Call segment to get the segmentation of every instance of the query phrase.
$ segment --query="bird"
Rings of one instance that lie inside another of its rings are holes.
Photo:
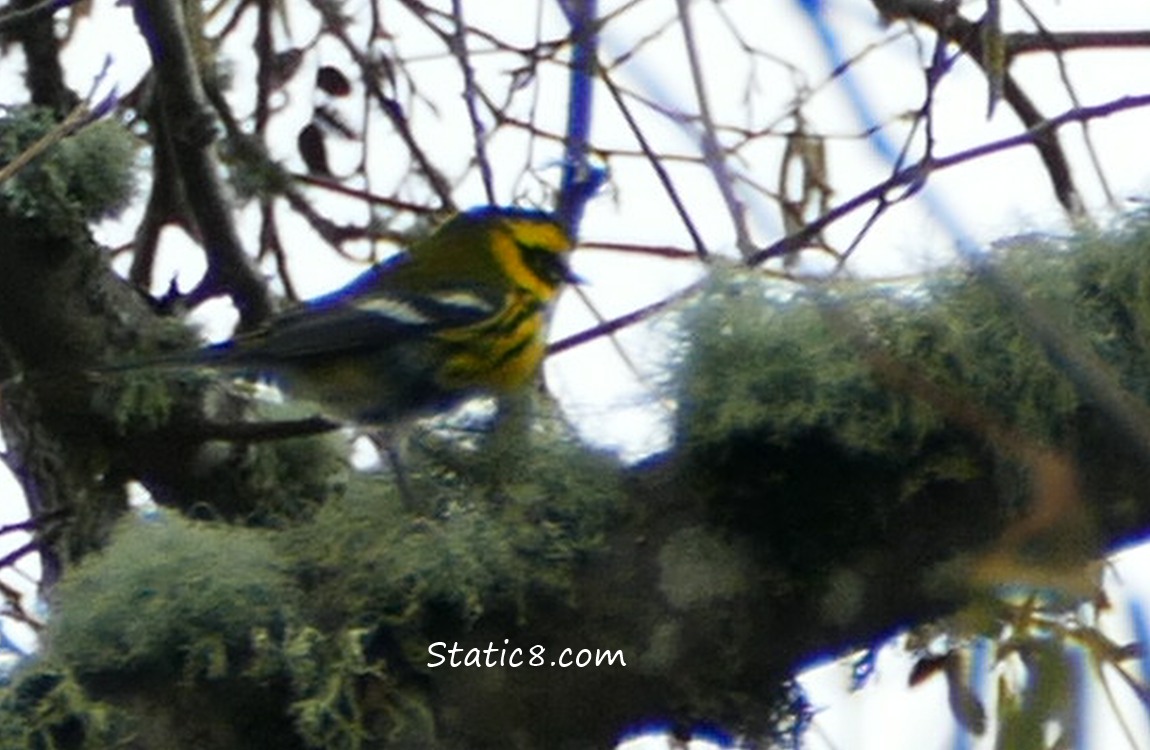
[[[574,243],[557,217],[543,210],[513,207],[484,206],[455,214],[427,237],[374,266],[342,288],[274,315],[260,328],[215,345],[161,359],[162,366],[201,366],[272,382],[289,397],[316,403],[326,417],[363,425],[387,425],[413,417],[446,411],[472,395],[513,393],[533,381],[546,351],[546,334],[551,308],[564,284],[581,282],[568,263]]]

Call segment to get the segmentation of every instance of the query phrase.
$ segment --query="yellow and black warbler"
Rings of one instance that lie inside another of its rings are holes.
[[[528,383],[537,371],[546,349],[545,334],[549,307],[565,282],[575,281],[566,261],[573,242],[553,215],[541,211],[502,207],[482,207],[458,214],[404,252],[374,266],[345,287],[273,317],[263,328],[191,354],[188,363],[254,374],[273,381],[289,394],[317,402],[328,415],[365,424],[383,424],[414,415],[446,409],[470,395],[512,391]],[[179,364],[175,357],[164,361]]]

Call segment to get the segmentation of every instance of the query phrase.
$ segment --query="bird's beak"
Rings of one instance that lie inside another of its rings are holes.
[[[575,272],[570,266],[566,259],[562,259],[560,266],[560,277],[562,281],[569,284],[580,285],[588,283],[587,279]]]

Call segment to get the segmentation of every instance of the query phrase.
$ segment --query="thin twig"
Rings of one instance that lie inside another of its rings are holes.
[[[56,144],[71,134],[86,121],[88,113],[87,103],[80,103],[70,111],[66,119],[57,125],[28,147],[0,169],[0,184],[11,178]]]
[[[1089,49],[1121,49],[1150,47],[1150,30],[1114,30],[1105,31],[1032,33],[1033,32],[1014,32],[1006,35],[1006,45],[1009,56],[1036,53],[1045,53],[1053,50],[1062,51]]]
[[[1025,0],[1018,0],[1021,7],[1038,29],[1037,33],[1050,41],[1052,54],[1058,69],[1061,80],[1074,108],[1082,107],[1082,103],[1071,80],[1064,56],[1064,50],[1058,46],[1057,37],[1042,22],[1039,16]],[[1117,208],[1118,204],[1101,163],[1088,122],[1082,122],[1081,126],[1085,148],[1108,205],[1112,208]]]
[[[160,432],[164,437],[179,441],[201,442],[216,440],[239,443],[257,443],[312,436],[328,433],[343,428],[345,424],[322,416],[315,416],[303,419],[260,422],[192,422],[173,426]]]
[[[343,184],[331,178],[303,173],[291,173],[291,178],[295,181],[332,192],[337,193],[358,199],[371,206],[380,206],[403,212],[409,212],[419,216],[426,216],[435,212],[435,208],[420,204],[414,203],[391,196],[387,196]]]
[[[634,359],[615,335],[609,335],[609,342],[615,354],[623,363],[625,367],[639,383],[645,384],[646,379],[641,372]],[[576,286],[572,289],[597,322],[597,328],[608,323],[608,319],[601,312],[587,293],[582,287]]]
[[[935,43],[931,56],[931,62],[925,71],[925,93],[922,105],[915,117],[896,160],[893,165],[896,171],[905,164],[911,145],[920,126],[923,130],[925,143],[922,154],[922,159],[931,159],[935,153],[934,120],[933,115],[936,90],[951,67],[952,59],[948,56],[946,39],[940,34],[935,36]],[[908,185],[906,190],[893,199],[884,193],[876,202],[875,207],[849,245],[838,257],[835,270],[841,271],[881,216],[893,206],[916,195],[925,187],[926,175],[924,171],[922,178]]]
[[[468,52],[468,30],[463,17],[462,0],[452,0],[452,12],[455,22],[454,34],[450,38],[450,48],[460,67],[464,82],[464,100],[472,128],[474,144],[474,156],[484,187],[488,204],[495,204],[495,196],[492,171],[486,150],[486,131],[477,108],[477,86],[475,80],[474,71]]]
[[[601,78],[617,107],[627,123],[629,128],[667,194],[691,238],[697,255],[702,259],[707,259],[710,253],[692,220],[669,175],[661,162],[661,158],[650,145],[625,101],[621,92],[608,73],[603,72]]]
[[[784,237],[752,255],[746,262],[753,267],[772,258],[783,256],[802,246],[825,228],[872,201],[881,200],[891,190],[928,178],[931,173],[1003,151],[1033,144],[1035,138],[1073,122],[1087,121],[1134,109],[1150,106],[1150,94],[1122,97],[1099,105],[1073,109],[1046,120],[1020,134],[967,149],[948,156],[924,159],[899,171],[867,190],[860,193],[809,223],[800,231]]]
[[[925,0],[874,0],[876,8],[887,19],[907,18],[933,29],[939,36],[956,45],[975,63],[991,76],[1000,75],[994,71],[986,71],[987,60],[983,50],[983,41],[979,25],[960,15],[954,4]],[[1058,200],[1068,214],[1078,216],[1082,211],[1082,204],[1064,150],[1052,131],[1041,131],[1030,142],[1038,153],[1049,176]],[[1043,114],[1010,73],[1006,62],[1001,73],[1002,97],[1027,128],[1033,130],[1045,121]]]
[[[696,294],[704,287],[707,279],[702,279],[649,305],[643,307],[552,343],[548,347],[548,355],[554,355],[583,344],[600,337],[610,335],[620,330],[650,318],[675,304]]]
[[[0,569],[10,567],[24,557],[39,550],[40,544],[38,540],[34,540],[26,543],[0,558]]]
[[[704,79],[689,8],[690,0],[678,0],[679,24],[683,33],[685,47],[701,124],[700,139],[704,164],[711,173],[729,214],[736,233],[736,245],[745,258],[753,252],[752,241],[746,224],[745,209],[734,191],[735,181],[729,171],[724,153],[718,141],[715,122],[711,112],[706,83]]]
[[[412,159],[445,210],[455,210],[455,204],[450,183],[434,164],[415,137],[408,117],[400,103],[386,93],[379,79],[379,66],[371,61],[365,52],[359,48],[348,35],[338,15],[337,7],[321,0],[312,0],[312,5],[324,18],[330,32],[341,44],[358,67],[363,76],[363,80],[367,90],[402,140]]]

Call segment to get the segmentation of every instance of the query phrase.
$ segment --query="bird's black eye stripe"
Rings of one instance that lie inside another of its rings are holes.
[[[516,241],[524,265],[540,280],[552,286],[557,286],[566,281],[573,281],[574,277],[564,258],[558,253],[546,247],[528,244],[520,241]]]

